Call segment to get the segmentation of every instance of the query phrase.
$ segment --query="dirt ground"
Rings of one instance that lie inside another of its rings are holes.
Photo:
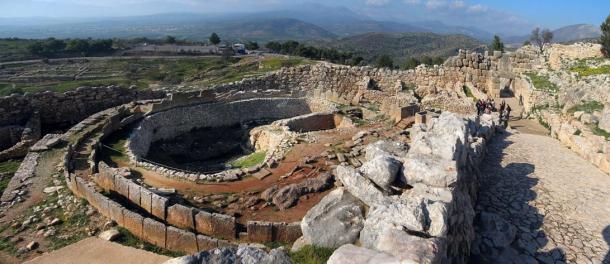
[[[284,210],[280,210],[261,201],[245,210],[236,210],[230,206],[217,207],[209,203],[198,203],[193,198],[216,194],[241,198],[238,203],[253,197],[258,197],[261,192],[272,186],[276,185],[280,188],[287,185],[300,182],[308,178],[313,178],[324,172],[332,172],[332,167],[337,161],[327,161],[325,157],[320,157],[322,153],[326,151],[332,152],[334,148],[349,140],[359,131],[383,127],[384,123],[376,123],[354,128],[347,128],[310,132],[317,140],[313,143],[302,142],[293,146],[282,161],[280,161],[276,167],[269,169],[272,174],[261,180],[253,177],[247,177],[236,182],[204,183],[195,184],[191,182],[172,179],[153,171],[138,167],[133,167],[126,160],[112,159],[115,164],[121,167],[128,167],[140,175],[145,184],[157,188],[174,188],[179,195],[196,207],[204,208],[213,211],[237,215],[239,223],[244,223],[249,220],[270,221],[280,221],[287,222],[300,221],[307,211],[321,200],[330,190],[318,193],[313,193],[302,196],[296,206]],[[319,157],[309,166],[303,166],[305,157]],[[301,168],[288,177],[284,177],[298,166]],[[368,141],[377,139],[368,139]]]
[[[121,245],[117,243],[109,242],[95,237],[91,237],[60,249],[43,255],[25,263],[30,264],[120,264],[127,263],[150,264],[160,264],[170,259],[169,257],[134,248]]]

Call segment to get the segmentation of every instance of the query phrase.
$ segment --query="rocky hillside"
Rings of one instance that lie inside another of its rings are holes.
[[[447,57],[456,55],[459,49],[466,49],[473,50],[485,44],[473,38],[462,35],[441,35],[430,33],[369,33],[343,38],[336,41],[320,44],[343,50],[354,52],[356,56],[361,56],[370,62],[374,60],[378,55],[386,54],[392,57],[395,63],[402,63],[409,57],[419,58],[423,56],[438,57]]]
[[[553,30],[554,36],[554,40],[559,43],[568,42],[579,40],[591,39],[595,38],[599,38],[601,34],[600,27],[589,24],[578,24],[576,25],[572,25],[560,28],[554,31]]]

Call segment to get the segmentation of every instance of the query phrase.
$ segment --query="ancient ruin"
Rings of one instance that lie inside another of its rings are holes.
[[[223,253],[242,258],[251,253],[270,263],[286,263],[286,253],[280,250],[266,251],[244,247],[242,243],[281,243],[295,250],[308,244],[336,249],[328,263],[395,263],[468,263],[472,255],[491,260],[499,254],[513,254],[507,249],[515,238],[514,230],[492,250],[486,250],[485,238],[498,239],[498,235],[485,228],[505,220],[495,220],[497,215],[476,209],[482,175],[480,170],[489,143],[500,133],[509,133],[500,127],[497,113],[476,115],[472,98],[505,98],[519,115],[533,117],[549,124],[552,135],[606,173],[610,173],[610,144],[605,137],[593,134],[591,124],[600,129],[610,129],[610,105],[594,113],[567,110],[585,101],[608,102],[609,79],[607,75],[583,79],[565,72],[575,60],[598,56],[596,45],[577,44],[570,46],[554,45],[541,55],[529,46],[512,53],[495,52],[483,54],[461,51],[442,65],[405,71],[343,66],[325,63],[287,68],[261,76],[191,92],[143,91],[119,87],[81,88],[71,92],[16,95],[0,98],[0,160],[22,156],[26,157],[1,198],[3,210],[17,206],[31,195],[32,181],[51,152],[59,154],[54,164],[61,173],[48,191],[59,192],[65,185],[74,196],[83,198],[100,216],[111,220],[135,236],[160,248],[191,254],[216,248],[220,250],[191,256],[191,261],[201,261]],[[541,90],[533,85],[530,73],[547,74],[562,92]],[[595,90],[582,93],[584,83]],[[524,261],[531,255],[511,255]]]

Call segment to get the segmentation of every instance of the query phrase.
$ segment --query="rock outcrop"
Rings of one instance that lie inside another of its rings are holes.
[[[303,233],[303,240],[309,243],[330,248],[337,248],[345,244],[349,244],[353,243],[357,240],[364,225],[364,204],[342,188],[338,188],[327,195],[315,206],[309,210],[301,222],[301,229]]]
[[[420,131],[411,135],[413,140],[409,150],[393,151],[380,146],[393,146],[387,143],[375,143],[368,146],[366,158],[370,162],[377,162],[381,159],[389,158],[401,165],[405,183],[411,187],[401,188],[395,181],[390,181],[388,175],[395,175],[396,166],[373,166],[360,170],[347,166],[339,166],[336,170],[336,176],[346,190],[369,207],[357,241],[364,247],[356,247],[352,245],[342,245],[331,257],[328,263],[466,263],[475,236],[473,222],[475,214],[473,206],[477,191],[477,168],[484,155],[483,149],[486,140],[492,137],[498,120],[498,115],[465,120],[454,114],[445,112],[427,126],[419,127]],[[314,241],[309,234],[303,242],[320,245],[320,241]],[[324,210],[313,210],[308,213],[320,218]],[[334,223],[327,228],[331,230],[339,226],[345,229],[345,224]],[[398,194],[384,191],[386,187],[403,192]],[[303,234],[310,232],[308,224],[302,224]],[[360,226],[351,224],[352,231]],[[383,175],[384,182],[379,180],[378,175]],[[386,170],[383,174],[378,170]]]
[[[203,251],[193,255],[176,258],[168,260],[163,264],[226,264],[230,263],[253,264],[290,264],[292,263],[287,253],[280,249],[272,249],[269,253],[259,248],[241,245],[238,247],[223,247],[214,249],[207,251]]]

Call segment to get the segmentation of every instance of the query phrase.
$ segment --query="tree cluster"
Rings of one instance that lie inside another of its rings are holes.
[[[53,57],[63,53],[76,53],[84,56],[92,54],[108,52],[113,51],[113,39],[71,39],[66,41],[53,38],[49,38],[49,39],[33,42],[27,48],[30,53],[34,55],[46,57]]]
[[[550,44],[553,38],[553,34],[549,29],[545,29],[541,30],[540,28],[535,28],[532,32],[530,38],[530,42],[537,46],[542,54],[544,47],[545,44]]]
[[[299,56],[316,60],[323,60],[341,64],[354,65],[359,65],[364,59],[361,57],[354,57],[351,52],[345,52],[332,48],[319,48],[303,44],[293,40],[287,40],[289,41],[281,42],[274,41],[268,42],[265,46],[266,48],[276,53]]]
[[[499,36],[495,35],[492,44],[492,49],[495,51],[499,51],[504,52],[504,44],[501,40]]]
[[[605,57],[610,58],[610,16],[608,16],[604,23],[601,25],[601,29],[602,33],[600,40],[600,44],[602,45],[602,53],[603,53]]]

